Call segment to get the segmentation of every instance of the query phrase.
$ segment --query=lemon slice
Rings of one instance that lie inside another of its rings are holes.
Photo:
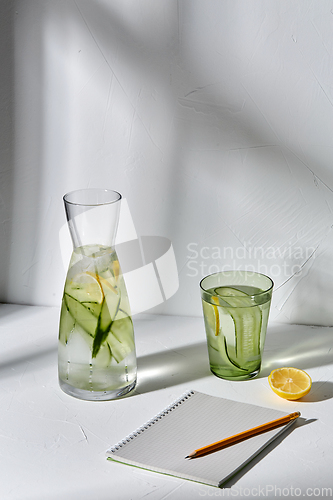
[[[309,393],[312,383],[310,376],[303,370],[292,367],[284,367],[273,370],[269,375],[268,379],[270,386],[275,393],[283,399],[294,400],[299,399]]]
[[[117,260],[116,259],[113,263],[113,272],[115,280],[117,281],[119,277],[120,269],[119,261]]]
[[[65,291],[66,293],[76,300],[80,302],[88,302],[92,303],[101,304],[104,298],[104,294],[103,289],[98,278],[96,274],[88,272],[84,273],[80,273],[76,275],[66,284]]]
[[[220,329],[219,318],[219,312],[217,306],[209,303],[204,300],[202,302],[205,322],[207,322],[209,330],[210,331],[212,331],[214,336],[218,336],[219,334]],[[212,300],[218,304],[218,300],[217,297],[212,296]]]
[[[110,292],[117,293],[117,292],[116,288],[112,285],[108,279],[101,277],[103,276],[98,276],[98,281],[104,293],[104,294],[108,294]]]

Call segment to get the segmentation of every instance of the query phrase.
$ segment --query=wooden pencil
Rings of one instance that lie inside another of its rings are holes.
[[[216,442],[206,446],[200,448],[195,450],[184,458],[195,458],[207,454],[238,442],[261,433],[286,424],[293,420],[297,419],[300,415],[300,412],[293,412],[293,413],[250,429]]]

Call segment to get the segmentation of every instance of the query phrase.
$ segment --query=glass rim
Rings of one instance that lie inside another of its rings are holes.
[[[269,280],[271,285],[258,293],[248,294],[246,298],[253,297],[257,297],[263,294],[270,292],[274,287],[274,283],[272,279],[268,276],[262,273],[259,273],[255,271],[239,270],[230,270],[228,271],[221,271],[208,275],[201,279],[199,285],[201,290],[208,295],[213,296],[214,294],[206,290],[203,286],[203,281],[211,277],[220,275],[224,276],[231,275],[237,273],[244,273],[242,274],[261,276]],[[225,295],[219,294],[219,296],[223,297]],[[242,299],[242,297],[237,297],[238,299]],[[232,287],[231,283],[229,287]],[[222,286],[228,286],[227,284]]]
[[[63,196],[63,201],[68,204],[78,206],[98,206],[112,204],[117,202],[121,200],[122,199],[122,195],[118,192],[114,190],[99,188],[84,188],[82,189],[74,190],[67,193]],[[98,202],[94,203],[86,203],[74,201],[70,201],[69,197],[75,194],[82,193],[91,193],[95,191],[96,192],[111,193],[117,195],[117,198],[109,201]]]

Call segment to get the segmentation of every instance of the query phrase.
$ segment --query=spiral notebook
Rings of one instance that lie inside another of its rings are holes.
[[[114,461],[161,473],[210,485],[220,487],[257,455],[270,443],[295,422],[292,421],[283,426],[252,437],[207,455],[192,459],[184,458],[194,450],[246,430],[287,415],[281,411],[234,401],[193,391],[189,391],[145,424],[107,451],[108,458]]]

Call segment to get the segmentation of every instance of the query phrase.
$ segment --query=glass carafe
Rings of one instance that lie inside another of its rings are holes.
[[[121,195],[115,191],[100,189],[84,189],[69,193],[64,196],[65,209],[69,228],[74,247],[65,283],[60,316],[58,352],[58,362],[59,384],[63,391],[75,397],[86,400],[110,400],[123,396],[135,387],[137,370],[133,326],[127,292],[115,248],[115,239],[119,218]]]

